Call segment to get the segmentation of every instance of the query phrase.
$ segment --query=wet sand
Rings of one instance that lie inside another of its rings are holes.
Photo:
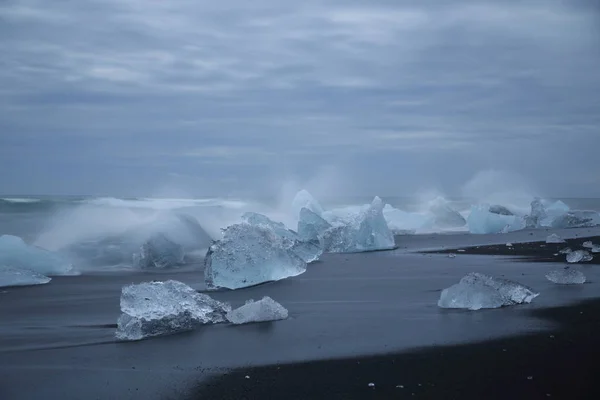
[[[500,340],[515,341],[512,362],[525,365],[542,354],[552,357],[552,348],[526,344],[566,329],[558,308],[600,298],[600,270],[592,266],[586,267],[589,284],[567,287],[554,285],[543,277],[558,264],[544,262],[532,263],[504,256],[458,254],[455,259],[443,254],[422,254],[418,251],[456,247],[472,247],[488,243],[525,242],[528,235],[539,241],[549,234],[543,230],[532,235],[526,232],[502,235],[441,235],[398,237],[398,251],[345,255],[325,255],[322,261],[311,265],[306,273],[298,277],[242,290],[216,292],[210,295],[238,307],[248,299],[269,295],[290,310],[289,320],[242,326],[214,325],[191,332],[132,343],[117,343],[114,338],[121,285],[156,279],[177,279],[203,291],[202,271],[192,270],[156,274],[122,273],[55,278],[48,286],[0,289],[0,399],[113,399],[260,398],[259,394],[270,393],[269,398],[362,398],[366,395],[396,396],[396,385],[404,385],[396,375],[406,376],[405,384],[434,382],[436,374],[441,388],[456,382],[468,385],[468,375],[452,377],[451,370],[459,371],[460,363],[469,364],[475,379],[491,385],[513,387],[513,398],[533,398],[524,383],[507,381],[493,373],[497,364],[492,356]],[[436,305],[441,291],[472,270],[516,280],[542,293],[531,305],[475,312],[439,309]],[[577,352],[596,350],[584,335],[599,335],[593,320],[580,320],[572,347]],[[585,365],[567,357],[567,341],[561,355],[543,364],[558,366],[563,374],[586,374]],[[560,236],[598,236],[600,231],[570,230]],[[273,380],[271,371],[279,367],[287,377]],[[436,392],[416,398],[454,398]],[[555,398],[565,392],[542,384],[540,392],[553,389]],[[402,373],[388,360],[401,360]],[[452,355],[445,364],[439,350]],[[430,367],[433,375],[429,382],[424,377]],[[554,386],[561,382],[552,375],[548,375]],[[245,377],[241,383],[232,378],[241,374]],[[354,367],[356,360],[369,367]],[[572,380],[565,387],[581,384]],[[374,391],[365,385],[375,382]],[[476,392],[462,392],[466,398]]]

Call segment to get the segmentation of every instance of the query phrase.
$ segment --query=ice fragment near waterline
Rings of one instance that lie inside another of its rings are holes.
[[[227,320],[235,324],[241,324],[255,322],[262,322],[286,319],[288,316],[288,310],[286,309],[280,304],[269,297],[265,296],[261,300],[257,301],[249,300],[243,306],[231,311],[227,315]]]

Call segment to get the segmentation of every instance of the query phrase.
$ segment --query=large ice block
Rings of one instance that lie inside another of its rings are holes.
[[[467,224],[470,233],[477,234],[486,234],[508,232],[519,230],[524,228],[524,222],[521,217],[514,215],[506,215],[490,212],[490,206],[486,204],[480,204],[472,207],[469,215],[467,219]]]
[[[185,254],[182,246],[168,239],[165,235],[157,234],[152,237],[141,246],[140,252],[133,255],[133,263],[135,267],[143,269],[163,269],[175,267],[182,265],[184,261]]]
[[[46,284],[51,281],[51,278],[30,270],[5,266],[0,266],[0,287],[26,286]]]
[[[271,229],[265,226],[242,223],[229,226],[224,230],[222,239],[216,242],[210,247],[205,259],[205,280],[208,288],[225,288],[234,289],[251,286],[266,282],[279,280],[302,274],[306,271],[306,262],[291,250],[290,241],[278,235]]]
[[[255,212],[247,212],[242,217],[244,221],[251,225],[260,226],[270,229],[276,234],[281,237],[283,245],[290,249],[307,263],[313,262],[319,259],[323,252],[323,249],[319,241],[304,241],[297,233],[287,229],[283,223],[273,221],[266,216]]]
[[[187,285],[178,281],[171,280],[163,282],[149,282],[129,285],[122,288],[120,303],[122,313],[118,320],[116,338],[123,340],[139,340],[150,337],[170,334],[194,329],[199,326],[205,324],[225,322],[227,313],[231,311],[230,305],[215,300],[207,295],[199,293]]]
[[[558,284],[563,284],[567,285],[572,284],[582,284],[586,282],[586,278],[584,274],[580,271],[574,268],[568,266],[561,269],[554,270],[549,272],[546,276],[547,279],[552,282]]]
[[[307,208],[303,207],[300,211],[298,225],[298,235],[300,239],[306,242],[320,242],[321,238],[325,231],[331,227],[329,223],[317,214]]]
[[[328,229],[323,236],[325,251],[336,253],[345,253],[392,249],[396,246],[393,234],[389,228],[383,214],[383,202],[379,197],[375,197],[370,206],[356,216],[354,220],[344,225],[336,226]]]
[[[442,228],[456,228],[465,226],[466,221],[462,215],[452,208],[449,204],[444,198],[438,197],[431,202],[429,209],[434,217],[434,223],[437,227]]]
[[[260,301],[249,300],[243,306],[231,311],[227,315],[227,319],[234,324],[240,324],[256,322],[262,322],[286,319],[288,316],[288,310],[268,296],[264,296]]]
[[[45,275],[70,275],[74,274],[73,267],[69,261],[57,254],[35,246],[28,245],[19,237],[8,235],[2,235],[0,238],[0,265],[29,270]]]
[[[485,308],[496,308],[525,303],[529,303],[540,294],[535,292],[531,288],[509,280],[505,279],[496,278],[479,273],[470,273],[461,279],[459,283],[443,290],[437,305],[442,308],[462,308],[472,310],[477,310]]]
[[[319,203],[308,191],[303,189],[298,192],[292,202],[292,208],[294,212],[295,216],[299,216],[299,214],[302,208],[306,208],[318,215],[321,216],[324,211],[322,207]]]

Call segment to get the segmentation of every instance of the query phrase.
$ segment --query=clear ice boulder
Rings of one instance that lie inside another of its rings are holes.
[[[227,315],[227,320],[234,324],[240,324],[281,320],[288,318],[288,310],[268,296],[264,296],[260,301],[249,300],[242,306],[229,312]]]

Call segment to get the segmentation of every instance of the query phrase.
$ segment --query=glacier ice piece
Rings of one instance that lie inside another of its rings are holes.
[[[431,216],[418,213],[411,213],[395,208],[388,204],[384,205],[383,214],[390,230],[395,234],[414,234],[416,231],[424,229],[432,228],[434,223],[434,218]]]
[[[500,215],[510,216],[515,215],[509,209],[503,206],[499,205],[490,205],[489,210],[489,212]]]
[[[301,240],[307,242],[320,242],[322,236],[325,231],[331,227],[329,223],[317,214],[307,208],[303,207],[300,211],[298,225],[298,235]]]
[[[236,289],[255,285],[266,282],[279,280],[299,275],[306,271],[306,262],[291,250],[290,241],[278,235],[271,229],[265,226],[242,223],[229,226],[223,232],[223,238],[215,243],[210,247],[205,259],[205,282],[210,289],[223,288]]]
[[[300,212],[302,208],[306,208],[316,214],[320,216],[323,214],[324,210],[317,200],[306,190],[303,189],[298,192],[292,202],[292,208],[294,212],[295,216],[299,216]]]
[[[467,225],[470,233],[478,234],[506,233],[523,229],[525,225],[523,220],[521,217],[514,215],[503,215],[490,212],[490,206],[486,204],[482,204],[473,206],[467,219]]]
[[[291,250],[295,253],[307,263],[313,262],[319,259],[323,252],[323,249],[319,241],[304,241],[297,233],[287,229],[283,223],[273,221],[266,216],[255,212],[247,212],[241,218],[250,225],[261,226],[270,229],[281,238],[283,245]]]
[[[141,246],[140,252],[133,255],[133,262],[135,267],[143,269],[163,269],[175,267],[183,264],[185,255],[183,247],[176,243],[170,240],[164,234],[157,234],[152,237]]]
[[[26,244],[21,238],[9,235],[2,235],[0,238],[0,265],[29,270],[45,275],[70,275],[74,274],[73,267],[71,263],[58,254],[48,251],[44,249]]]
[[[463,216],[451,207],[445,199],[441,197],[438,197],[430,203],[429,211],[433,214],[434,218],[434,223],[437,227],[442,228],[455,228],[462,227],[466,225],[466,221]]]
[[[569,263],[587,262],[592,261],[593,257],[588,251],[582,250],[578,250],[567,253],[566,260]]]
[[[205,324],[225,322],[227,313],[231,311],[230,305],[215,300],[205,294],[199,293],[184,283],[172,280],[162,282],[155,281],[123,286],[120,301],[120,305],[122,313],[118,320],[116,338],[123,340],[139,340],[150,337],[170,334],[194,329],[199,326]]]
[[[569,247],[567,247],[562,249],[558,252],[561,254],[568,254],[572,252],[573,250]]]
[[[561,269],[554,270],[549,272],[546,276],[547,279],[552,282],[558,284],[563,284],[567,285],[572,284],[582,284],[586,282],[586,278],[584,274],[580,271],[574,268],[568,266]]]
[[[288,310],[268,296],[264,296],[260,301],[249,300],[242,306],[229,312],[226,317],[232,324],[242,324],[256,322],[262,322],[280,320],[288,318]]]
[[[591,241],[587,241],[582,244],[582,247],[591,249],[592,247],[593,249],[594,245]]]
[[[323,235],[323,240],[326,251],[334,253],[345,253],[393,249],[395,246],[395,240],[393,234],[389,228],[383,214],[383,202],[379,197],[375,197],[371,205],[354,218],[354,220],[344,225],[330,227]]]
[[[598,245],[594,244],[591,248],[590,251],[593,253],[600,253],[600,245]]]
[[[541,221],[547,217],[546,210],[542,201],[540,198],[535,198],[531,203],[531,210],[530,214],[526,218],[526,228],[537,228],[541,226]]]
[[[549,235],[546,240],[546,243],[551,244],[565,243],[565,240],[564,240],[558,235],[554,233],[550,235]]]
[[[26,286],[46,284],[51,281],[51,278],[30,270],[5,266],[0,266],[0,287]]]
[[[469,273],[456,284],[442,291],[438,304],[440,308],[459,308],[473,310],[478,310],[484,308],[496,308],[525,303],[530,303],[533,299],[539,295],[530,288],[515,282],[505,279],[496,278],[479,273]]]

